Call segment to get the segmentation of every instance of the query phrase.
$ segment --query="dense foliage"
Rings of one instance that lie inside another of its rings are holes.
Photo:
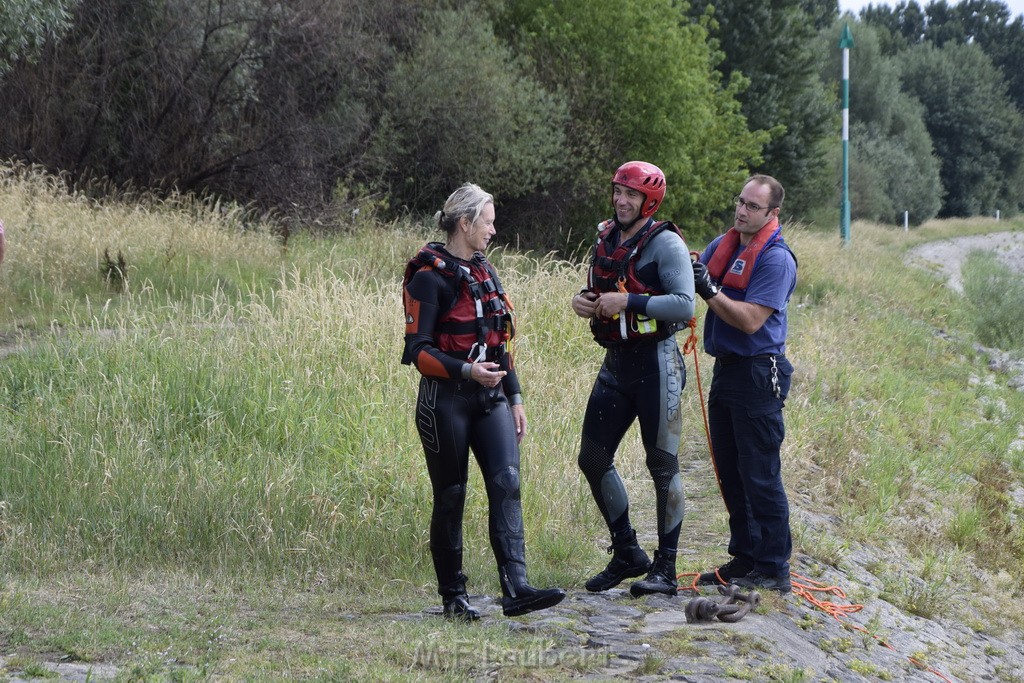
[[[826,152],[839,126],[839,109],[835,92],[828,85],[834,78],[821,78],[819,72],[821,53],[815,50],[816,22],[836,16],[836,2],[809,3],[804,0],[778,0],[768,3],[751,3],[740,0],[718,0],[711,2],[694,2],[691,17],[713,16],[711,33],[724,55],[720,68],[727,80],[748,79],[750,84],[741,95],[741,109],[751,129],[767,131],[770,136],[763,148],[761,161],[751,169],[785,180],[788,209],[800,211],[814,205],[833,183]]]
[[[859,16],[839,17],[836,0],[776,0],[760,3],[663,0],[577,3],[530,0],[213,0],[12,0],[0,9],[0,156],[43,166],[77,186],[101,191],[110,184],[211,194],[275,213],[282,223],[340,229],[361,209],[374,209],[386,218],[434,212],[454,185],[472,179],[498,196],[499,239],[527,247],[571,253],[590,240],[594,224],[608,215],[608,181],[615,167],[630,159],[646,159],[665,169],[670,185],[662,216],[677,221],[695,244],[721,229],[731,217],[730,199],[750,171],[777,175],[789,190],[785,217],[837,221],[839,198],[839,33],[846,23],[853,28],[850,162],[853,217],[897,223],[905,210],[915,225],[935,215],[1013,214],[1024,207],[1024,159],[1016,142],[1024,129],[1024,22],[996,0],[872,5]]]
[[[655,162],[666,173],[669,188],[660,215],[677,222],[690,235],[700,234],[707,222],[735,194],[752,162],[758,160],[766,135],[748,132],[737,103],[740,86],[722,87],[718,73],[714,71],[706,31],[699,25],[685,21],[672,0],[628,0],[616,3],[551,3],[544,0],[511,0],[505,25],[515,27],[514,41],[537,62],[537,71],[552,90],[567,94],[572,118],[569,134],[573,155],[560,160],[571,190],[580,197],[578,210],[570,219],[587,220],[587,228],[610,213],[609,179],[616,166],[633,158]]]
[[[931,138],[925,125],[923,107],[917,99],[902,89],[900,79],[900,66],[894,59],[882,55],[879,36],[883,31],[870,25],[858,30],[855,49],[851,51],[851,70],[856,76],[850,83],[850,119],[851,125],[850,194],[854,217],[892,225],[901,223],[905,212],[910,224],[917,225],[937,215],[943,195],[939,160],[935,155]],[[822,68],[823,74],[840,72],[840,54],[834,50]],[[842,30],[838,23],[831,31],[823,32],[818,41],[832,43],[832,37]],[[819,49],[823,54],[827,45],[820,45]]]
[[[1007,98],[1004,84],[986,55],[975,45],[948,44],[941,48],[926,44],[907,51],[902,71],[903,87],[924,104],[924,120],[942,163],[941,176],[946,195],[940,215],[953,216],[992,215],[1002,206],[1020,206],[1024,201],[1024,152],[1019,144],[1024,134],[1024,118]]]

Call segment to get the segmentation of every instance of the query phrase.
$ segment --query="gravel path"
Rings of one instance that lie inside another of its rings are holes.
[[[1024,232],[1001,232],[930,242],[919,246],[909,251],[907,257],[907,263],[936,270],[943,275],[952,289],[962,293],[962,283],[960,271],[962,262],[971,251],[979,250],[995,252],[1001,262],[1009,268],[1024,275]]]
[[[909,251],[906,258],[908,264],[938,271],[953,290],[962,293],[961,266],[968,254],[977,250],[994,252],[1001,263],[1017,273],[1024,275],[1024,232],[1017,231],[970,236],[926,243]],[[988,356],[990,369],[1007,377],[1007,385],[1024,392],[1024,360],[1019,352],[1008,352],[975,344],[976,349]]]

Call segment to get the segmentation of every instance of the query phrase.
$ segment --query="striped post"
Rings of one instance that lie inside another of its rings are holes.
[[[851,212],[849,194],[849,57],[849,51],[853,46],[853,39],[849,24],[845,24],[839,44],[842,51],[842,187],[840,232],[844,245],[848,245],[850,241],[850,228]]]

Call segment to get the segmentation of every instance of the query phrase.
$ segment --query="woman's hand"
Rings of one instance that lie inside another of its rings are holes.
[[[511,405],[511,412],[515,428],[517,443],[521,443],[527,432],[527,421],[524,406],[521,404]]]
[[[498,385],[507,372],[500,369],[499,363],[485,362],[472,363],[470,374],[471,378],[486,388],[493,388]]]

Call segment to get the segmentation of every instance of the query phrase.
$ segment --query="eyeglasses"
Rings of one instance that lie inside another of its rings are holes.
[[[765,207],[758,204],[746,201],[737,195],[734,199],[734,201],[737,207],[743,207],[752,212],[758,212],[764,209],[769,210],[776,208],[771,206]]]

